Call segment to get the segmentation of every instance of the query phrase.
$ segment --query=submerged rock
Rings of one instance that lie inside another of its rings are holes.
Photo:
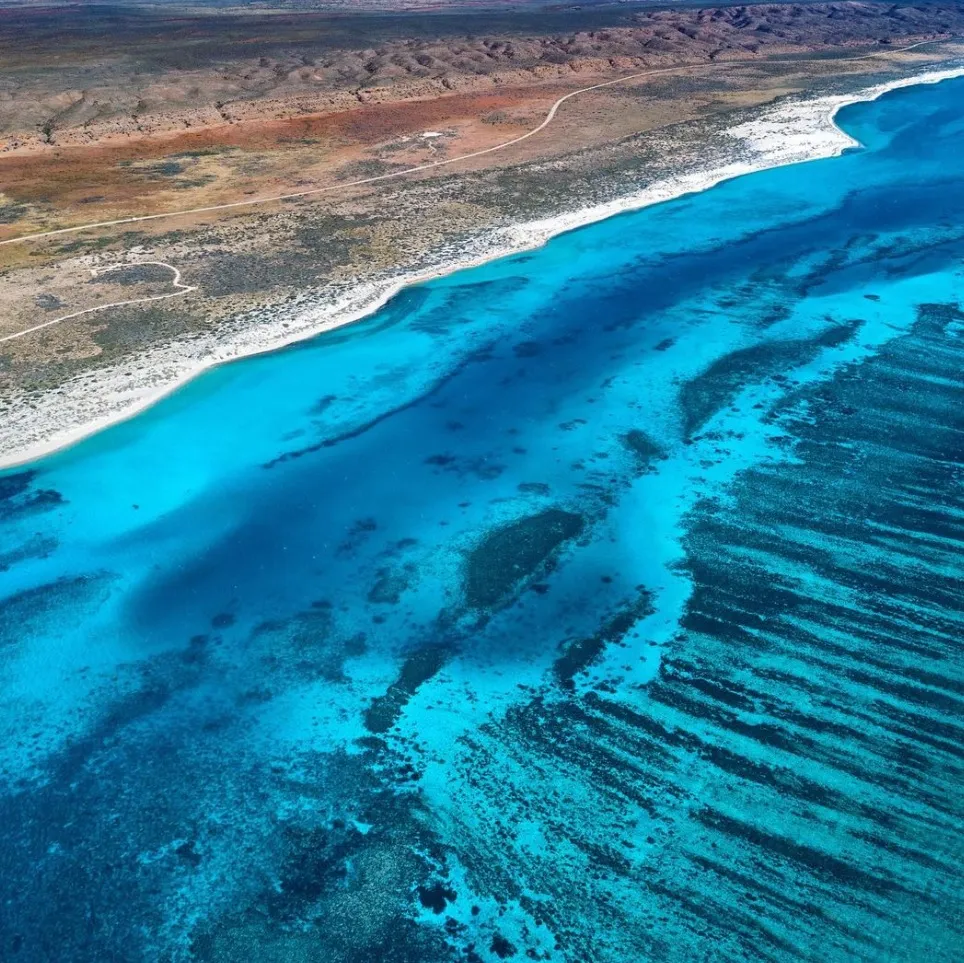
[[[581,534],[585,524],[583,516],[556,508],[552,508],[518,520],[490,531],[469,555],[466,568],[465,593],[468,604],[474,608],[488,608],[502,600],[516,584],[534,574],[563,543]]]

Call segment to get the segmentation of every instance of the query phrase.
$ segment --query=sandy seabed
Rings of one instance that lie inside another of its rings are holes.
[[[332,285],[308,292],[282,308],[256,311],[217,332],[163,345],[126,360],[122,365],[81,375],[36,399],[15,401],[0,423],[0,468],[23,464],[70,445],[148,407],[209,368],[252,355],[271,351],[356,321],[378,310],[404,287],[538,247],[555,236],[604,219],[707,189],[728,179],[789,164],[837,156],[848,148],[861,146],[835,124],[836,113],[849,104],[873,100],[894,89],[964,76],[964,66],[923,72],[844,95],[794,98],[764,110],[757,118],[722,130],[726,156],[739,159],[695,170],[685,170],[610,201],[547,218],[492,230],[456,248],[437,250],[433,264],[415,271],[395,273],[359,284]]]

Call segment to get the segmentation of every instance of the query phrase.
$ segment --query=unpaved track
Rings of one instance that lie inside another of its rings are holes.
[[[592,91],[653,76],[698,70],[710,70],[753,65],[755,61],[730,61],[716,64],[702,64],[649,70],[599,83],[573,91],[561,97],[552,105],[543,121],[530,131],[500,144],[444,160],[431,162],[384,174],[333,185],[296,192],[148,215],[133,216],[29,234],[0,241],[0,246],[22,243],[84,231],[176,217],[235,209],[323,194],[401,177],[462,162],[507,149],[540,133],[553,121],[559,108],[570,99]],[[956,38],[923,41],[893,50],[882,50],[850,58],[840,58],[839,62],[854,62],[907,51],[931,44],[950,42]],[[806,62],[806,58],[758,61],[762,64],[787,63],[800,64]]]
[[[163,300],[181,296],[197,289],[196,287],[181,283],[181,271],[168,263],[157,261],[141,261],[137,262],[121,262],[105,267],[92,269],[91,273],[95,278],[123,267],[137,267],[149,265],[160,266],[173,272],[172,286],[176,289],[165,294],[112,302],[67,314],[47,321],[16,333],[0,337],[0,343],[11,341],[71,319],[117,307]]]
[[[526,133],[497,145],[445,160],[426,163],[402,170],[330,186],[298,192],[150,215],[135,216],[25,235],[0,241],[0,245],[18,244],[55,236],[146,221],[240,208],[312,196],[383,181],[450,165],[506,149],[537,135],[553,121],[560,107],[567,101],[584,93],[648,77],[695,70],[707,70],[752,65],[752,61],[732,61],[723,63],[696,65],[650,70],[602,82],[573,91],[555,100],[541,124]],[[108,303],[65,315],[0,338],[0,343],[11,341],[71,319],[117,307],[170,299],[198,289],[181,283],[181,272],[171,264],[155,261],[117,263],[106,268],[93,269],[91,273],[95,276],[126,266],[153,265],[165,267],[173,272],[172,284],[175,290],[166,294]],[[960,38],[950,37],[914,43],[905,47],[840,59],[839,63],[865,60],[888,54],[901,53],[931,44],[951,42]],[[766,60],[765,63],[804,63],[805,59]]]

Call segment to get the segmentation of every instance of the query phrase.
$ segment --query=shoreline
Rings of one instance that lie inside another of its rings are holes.
[[[861,144],[838,126],[834,118],[845,106],[875,100],[892,90],[964,77],[964,65],[923,71],[846,94],[796,98],[763,109],[761,116],[723,129],[720,134],[742,157],[717,166],[665,177],[619,198],[554,216],[489,230],[455,249],[438,251],[433,265],[352,286],[347,283],[301,297],[285,308],[256,310],[257,318],[242,315],[231,331],[174,342],[129,360],[121,367],[83,375],[33,401],[18,399],[4,415],[0,431],[0,471],[24,466],[71,447],[90,436],[141,413],[210,369],[245,358],[268,353],[356,322],[375,313],[405,288],[480,266],[491,261],[538,249],[552,238],[620,214],[631,212],[705,190],[743,175],[814,160],[831,158]]]

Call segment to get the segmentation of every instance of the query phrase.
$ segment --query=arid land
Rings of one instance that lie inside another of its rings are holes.
[[[129,217],[171,216],[0,245],[0,412],[20,410],[86,378],[95,392],[99,373],[145,363],[159,347],[252,326],[369,282],[434,269],[495,230],[617,198],[720,151],[720,132],[788,94],[844,93],[964,57],[964,10],[948,3],[901,7],[876,3],[806,3],[700,9],[604,8],[531,14],[342,17],[318,12],[247,14],[135,8],[0,9],[0,240]],[[540,133],[503,150],[411,174],[412,167],[486,150],[537,128],[559,97],[598,83],[650,71],[666,71],[572,97]],[[180,212],[304,191],[314,195],[203,213]],[[141,301],[75,317],[10,338],[64,316],[120,301]],[[174,269],[192,290],[170,298]],[[900,53],[896,49],[934,39],[944,41]]]

